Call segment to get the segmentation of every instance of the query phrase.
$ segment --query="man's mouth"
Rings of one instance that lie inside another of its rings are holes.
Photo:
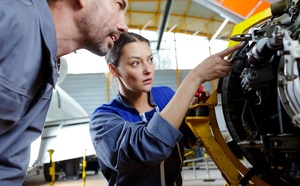
[[[112,35],[110,36],[113,41],[114,42],[118,40],[119,39],[117,35]]]

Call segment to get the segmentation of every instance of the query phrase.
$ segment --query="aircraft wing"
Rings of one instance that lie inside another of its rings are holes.
[[[80,118],[61,120],[47,122],[45,126],[44,131],[41,137],[41,141],[39,153],[38,157],[33,165],[33,167],[41,165],[45,163],[50,163],[50,155],[48,150],[53,148],[54,152],[52,155],[52,159],[54,162],[71,159],[82,157],[86,154],[87,156],[96,154],[93,146],[89,132],[89,117],[84,117]]]
[[[49,150],[53,149],[52,159],[54,162],[68,160],[96,154],[93,146],[89,132],[89,117],[88,115],[81,105],[59,86],[66,76],[67,72],[67,62],[62,58],[60,62],[60,75],[59,80],[54,89],[44,128],[42,135],[31,144],[31,153],[30,157],[29,170],[33,168],[50,162],[50,157]]]

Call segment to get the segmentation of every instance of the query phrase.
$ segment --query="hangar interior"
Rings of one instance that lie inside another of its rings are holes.
[[[193,105],[191,109],[209,107],[209,116],[187,116],[186,120],[195,135],[199,137],[204,148],[222,173],[226,184],[231,185],[300,185],[299,143],[300,133],[300,104],[299,95],[300,91],[299,72],[300,51],[299,47],[300,5],[297,0],[249,0],[245,1],[233,0],[129,0],[126,18],[129,29],[137,30],[141,34],[145,31],[155,32],[155,38],[150,42],[154,44],[153,51],[158,54],[164,50],[164,43],[171,42],[165,35],[172,33],[177,33],[207,38],[208,42],[216,40],[227,41],[229,46],[238,43],[243,43],[244,47],[229,57],[233,66],[233,70],[229,76],[222,79],[204,84],[205,88],[214,93],[207,103]],[[116,95],[117,87],[114,81],[110,81],[106,73],[85,73],[83,74],[68,74],[59,86],[82,106],[87,117],[91,114],[96,107],[111,100]],[[176,90],[182,80],[191,69],[181,69],[177,66],[174,68],[157,70],[154,85],[166,85]],[[229,145],[222,134],[224,130],[228,131],[233,144]],[[245,167],[240,161],[240,155],[250,163],[251,167]],[[222,109],[222,113],[216,113],[215,107]],[[202,135],[208,130],[212,132],[206,135]]]
[[[126,19],[130,31],[137,32],[143,35],[145,30],[155,33],[149,36],[153,53],[158,53],[158,55],[166,50],[174,56],[179,55],[172,52],[172,47],[163,45],[166,43],[173,43],[176,38],[170,37],[174,33],[184,34],[190,36],[197,36],[206,38],[205,42],[202,40],[196,44],[206,43],[205,47],[209,48],[209,42],[213,42],[213,40],[220,40],[225,42],[221,44],[223,49],[227,46],[234,27],[238,23],[264,10],[269,7],[271,3],[277,0],[250,0],[246,3],[238,0],[128,0],[128,8],[126,12]],[[105,72],[96,74],[95,73],[75,74],[69,74],[62,83],[61,86],[84,107],[85,110],[90,114],[96,106],[113,98],[116,93],[116,86],[112,81],[108,91],[106,85],[106,79]],[[167,85],[171,87],[175,90],[190,69],[182,68],[176,64],[168,65],[161,66],[155,65],[157,70],[154,85]],[[79,92],[84,92],[86,86],[92,86],[93,82],[97,83],[92,90],[93,94],[99,94],[99,96],[91,96],[93,97],[81,96]],[[209,91],[216,89],[216,83],[212,83],[205,86]],[[167,58],[166,63],[173,63],[177,59]],[[205,53],[204,57],[208,57],[210,53]],[[72,61],[68,61],[68,65],[71,65]],[[91,77],[94,81],[88,82]],[[88,99],[94,99],[97,101],[92,101]],[[166,73],[159,71],[166,70]],[[176,74],[179,69],[179,75]],[[158,60],[163,60],[158,57]],[[191,38],[195,41],[197,39]],[[185,61],[183,63],[190,63]],[[101,63],[105,63],[103,60]]]

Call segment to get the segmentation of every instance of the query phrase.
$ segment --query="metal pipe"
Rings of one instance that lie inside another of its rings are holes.
[[[83,157],[82,170],[82,185],[85,186],[86,184],[86,168],[87,164],[86,157],[86,150],[85,148],[85,153]]]
[[[164,33],[166,29],[167,22],[170,14],[170,10],[172,5],[173,0],[168,0],[166,5],[163,19],[162,23],[160,27],[158,39],[157,46],[157,51],[159,51],[162,38]]]
[[[55,162],[52,161],[52,155],[54,152],[54,150],[53,149],[49,149],[48,151],[50,155],[50,161],[49,174],[51,177],[51,179],[50,186],[54,186],[55,178]]]

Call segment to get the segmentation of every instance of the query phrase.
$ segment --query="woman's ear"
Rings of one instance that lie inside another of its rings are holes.
[[[118,71],[116,66],[114,64],[110,63],[108,65],[109,70],[113,76],[117,78],[118,77],[119,77]]]

